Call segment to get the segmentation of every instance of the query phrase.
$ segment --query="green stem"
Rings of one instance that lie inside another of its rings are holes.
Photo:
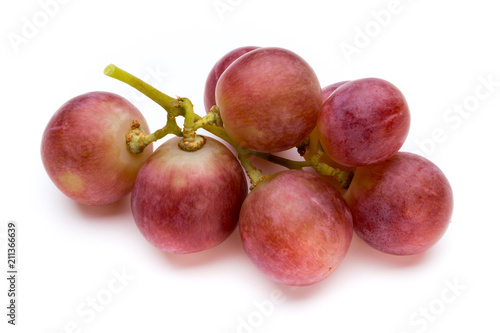
[[[353,177],[353,173],[348,171],[344,171],[337,168],[334,168],[329,165],[325,163],[320,163],[319,160],[321,156],[321,153],[313,156],[310,161],[296,161],[288,159],[267,153],[263,153],[247,150],[247,153],[260,158],[268,161],[285,167],[289,169],[301,170],[305,167],[311,167],[315,169],[319,174],[329,176],[335,177],[336,180],[340,182],[342,188],[348,188]]]
[[[180,148],[187,151],[194,151],[201,148],[206,141],[204,137],[196,134],[196,130],[202,128],[227,142],[237,149],[238,157],[250,178],[254,187],[268,177],[262,175],[261,171],[254,167],[249,159],[252,155],[290,169],[301,170],[305,167],[312,167],[321,174],[333,176],[341,183],[344,188],[348,187],[352,178],[352,172],[346,172],[318,162],[323,150],[318,143],[318,153],[309,161],[295,161],[266,153],[262,153],[243,148],[233,141],[222,127],[222,123],[218,107],[214,106],[206,117],[202,118],[194,112],[193,105],[189,99],[185,98],[175,99],[163,93],[140,79],[112,64],[105,68],[104,74],[130,85],[147,96],[165,109],[168,113],[167,124],[162,128],[148,135],[140,128],[140,124],[134,123],[131,130],[127,135],[127,147],[133,153],[141,153],[147,145],[164,137],[169,134],[173,134],[183,137],[179,143]],[[184,128],[181,132],[174,119],[178,116],[185,116]],[[303,142],[304,147],[311,142]]]
[[[131,86],[141,92],[145,95],[164,108],[169,114],[169,116],[174,116],[183,115],[183,110],[175,107],[176,104],[178,104],[178,100],[171,97],[163,93],[147,83],[131,74],[112,64],[110,64],[104,69],[104,74],[110,77],[114,78]]]
[[[353,172],[340,170],[341,169],[331,167],[331,166],[325,163],[319,163],[313,166],[316,171],[320,174],[334,177],[341,184],[341,188],[346,189],[349,187],[351,182],[354,175]]]
[[[340,169],[332,167],[328,164],[319,162],[321,157],[325,153],[321,145],[318,140],[314,148],[316,150],[316,154],[312,156],[310,160],[313,164],[313,168],[320,174],[334,177],[341,184],[341,188],[346,189],[350,186],[354,173],[350,171],[344,171]]]
[[[139,154],[151,143],[161,139],[169,134],[173,134],[177,136],[182,136],[182,132],[175,121],[175,117],[169,117],[166,125],[162,128],[148,135],[140,128],[140,124],[138,122],[134,122],[132,126],[131,130],[127,135],[126,143],[129,151],[134,154]]]
[[[192,102],[187,98],[178,98],[178,105],[175,107],[180,107],[181,105],[185,112],[184,117],[185,117],[184,124],[184,128],[188,128],[193,129],[194,124],[196,119],[196,114],[195,114]]]
[[[334,168],[324,163],[320,163],[319,160],[323,153],[320,147],[320,152],[312,157],[310,161],[296,161],[270,154],[271,153],[264,153],[246,149],[238,145],[229,137],[224,129],[213,125],[204,125],[202,128],[222,139],[229,143],[238,150],[238,157],[249,177],[252,183],[252,187],[257,186],[263,179],[262,173],[255,168],[250,162],[249,155],[251,155],[285,167],[289,169],[302,170],[306,167],[312,167],[320,174],[335,177],[340,183],[342,188],[348,188],[354,173]]]
[[[238,149],[239,145],[236,143],[229,137],[224,129],[216,126],[214,125],[203,125],[202,128],[208,132],[216,136],[225,141],[235,148]]]
[[[222,127],[222,120],[220,114],[219,108],[217,106],[213,106],[208,114],[202,118],[198,117],[200,119],[197,119],[193,126],[193,129],[196,130],[200,128],[202,128],[207,125],[214,125],[218,127]]]
[[[183,138],[179,143],[179,148],[186,151],[195,151],[203,147],[207,140],[202,136],[196,134],[195,121],[200,118],[194,111],[192,102],[186,98],[178,98],[179,103],[175,106],[184,109],[185,113],[184,128],[182,132]]]
[[[169,134],[173,134],[177,136],[182,136],[182,132],[175,120],[175,117],[169,117],[167,120],[167,124],[161,129],[160,129],[149,135],[150,136],[155,140],[152,141],[156,141],[164,137]]]
[[[266,179],[270,176],[269,175],[265,176],[262,174],[261,170],[257,169],[251,162],[249,150],[240,146],[239,145],[238,149],[238,157],[252,184],[249,190],[252,190]]]

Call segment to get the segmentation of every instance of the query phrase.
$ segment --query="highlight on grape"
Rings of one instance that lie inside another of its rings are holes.
[[[453,196],[451,186],[443,172],[430,160],[412,153],[400,151],[410,129],[410,108],[402,92],[393,84],[381,78],[335,79],[322,87],[313,68],[299,55],[289,50],[277,47],[244,46],[227,52],[209,69],[205,85],[203,115],[197,114],[189,98],[168,96],[137,77],[114,65],[106,66],[104,74],[133,87],[161,106],[166,112],[166,124],[161,128],[151,132],[142,113],[122,96],[106,92],[94,91],[77,96],[62,105],[49,121],[42,137],[41,152],[43,164],[51,180],[67,197],[86,205],[105,205],[121,200],[131,193],[131,210],[140,235],[160,251],[179,254],[206,251],[222,243],[237,229],[244,250],[249,259],[264,276],[283,285],[304,286],[322,282],[339,267],[348,252],[354,232],[375,249],[391,255],[414,255],[428,250],[442,238],[449,226],[453,209]],[[255,167],[255,158],[281,165],[283,170],[270,173]],[[279,153],[296,147],[297,159],[283,158]],[[153,143],[163,138],[169,139],[153,151]]]

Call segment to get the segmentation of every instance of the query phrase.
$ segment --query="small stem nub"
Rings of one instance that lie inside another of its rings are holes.
[[[213,114],[213,119],[212,124],[213,124],[219,127],[223,127],[223,124],[221,116],[219,107],[215,105],[210,109],[210,110],[209,114]]]
[[[179,148],[185,151],[192,152],[198,150],[202,148],[206,142],[206,138],[200,135],[196,135],[196,130],[202,126],[197,126],[197,123],[202,120],[195,121],[198,117],[194,112],[192,103],[189,99],[185,98],[178,97],[178,104],[175,105],[176,108],[181,108],[185,111],[185,115],[184,128],[182,132],[183,137],[178,144]]]
[[[298,152],[300,156],[304,156],[307,151],[307,149],[310,143],[310,137],[308,137],[303,141],[296,147]]]
[[[195,134],[197,133],[191,129],[184,129],[183,134],[183,138],[179,141],[178,145],[180,149],[190,152],[195,151],[201,149],[206,142],[206,138],[203,136]]]
[[[174,117],[169,117],[166,125],[162,128],[148,135],[140,128],[140,124],[138,121],[134,121],[129,132],[126,136],[126,144],[129,151],[134,154],[138,154],[142,152],[148,145],[154,142],[163,138],[169,134],[173,134],[177,136],[182,136],[182,133],[180,129],[177,125]]]
[[[354,173],[349,171],[344,171],[337,168],[334,168],[329,165],[325,163],[319,163],[314,166],[314,168],[319,174],[334,177],[340,184],[342,189],[347,189],[350,185],[351,182],[354,175]]]
[[[196,120],[193,125],[193,129],[196,130],[200,128],[202,128],[206,126],[214,125],[218,127],[222,127],[222,120],[220,114],[219,108],[217,106],[213,106],[208,114],[203,117]]]
[[[239,146],[237,148],[238,153],[238,157],[251,182],[250,190],[252,190],[261,183],[269,177],[269,175],[263,175],[262,172],[253,165],[250,158],[251,154],[247,149]]]
[[[350,186],[354,173],[350,171],[345,171],[331,166],[325,163],[318,162],[323,154],[325,154],[320,144],[318,147],[318,153],[311,157],[312,166],[319,174],[334,177],[340,184],[342,189],[346,189]]]
[[[138,154],[142,152],[149,143],[147,139],[148,135],[140,128],[140,124],[138,121],[134,121],[131,127],[130,131],[126,136],[126,144],[129,151],[134,154]]]

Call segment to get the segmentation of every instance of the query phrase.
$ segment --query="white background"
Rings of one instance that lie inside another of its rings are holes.
[[[499,332],[497,315],[499,311],[498,235],[500,231],[498,212],[499,196],[498,160],[500,89],[499,13],[491,0],[460,1],[400,0],[325,1],[213,0],[183,1],[26,0],[0,2],[1,47],[1,154],[0,268],[0,309],[1,332],[70,332],[372,332],[399,333],[459,331]],[[74,203],[59,192],[47,177],[40,160],[40,141],[45,125],[57,108],[70,98],[89,91],[106,90],[124,95],[140,108],[153,130],[164,126],[165,112],[125,85],[102,74],[106,65],[113,63],[147,80],[167,94],[189,97],[202,115],[204,81],[212,65],[229,50],[248,45],[285,47],[299,54],[311,64],[323,85],[345,80],[372,77],[384,78],[400,88],[408,100],[412,116],[412,128],[403,150],[419,152],[437,164],[446,174],[454,189],[455,207],[452,223],[443,239],[427,253],[409,257],[397,257],[376,252],[355,237],[344,263],[328,278],[315,286],[294,289],[267,280],[246,257],[237,232],[220,246],[196,255],[171,255],[161,253],[144,240],[134,224],[127,199],[109,207],[87,207]],[[9,219],[18,222],[18,326],[7,325],[6,229]],[[343,53],[348,44],[356,53]]]

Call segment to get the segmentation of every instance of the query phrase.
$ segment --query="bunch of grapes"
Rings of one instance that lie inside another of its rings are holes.
[[[189,98],[172,98],[114,65],[106,67],[105,74],[133,86],[163,107],[168,112],[165,127],[151,133],[141,112],[119,95],[105,92],[92,92],[73,98],[62,106],[50,120],[43,135],[41,151],[44,166],[53,183],[67,196],[83,204],[106,205],[120,200],[130,193],[132,213],[140,232],[154,246],[163,251],[181,254],[201,251],[217,246],[238,228],[244,250],[258,269],[271,279],[287,285],[311,285],[329,276],[340,264],[348,251],[354,232],[376,250],[395,255],[413,255],[427,250],[443,236],[451,219],[453,202],[451,186],[442,171],[430,161],[420,156],[400,151],[410,128],[409,108],[401,91],[391,83],[375,77],[335,83],[322,88],[314,71],[304,59],[289,50],[269,47],[242,47],[229,52],[216,63],[208,75],[205,88],[205,115],[197,115]],[[265,175],[253,165],[256,158],[283,165],[287,170]],[[275,154],[295,147],[304,159],[290,160]],[[153,151],[152,143],[168,135],[172,137]],[[177,117],[184,117],[182,129],[176,122]],[[213,135],[199,135],[198,129],[203,129]]]

